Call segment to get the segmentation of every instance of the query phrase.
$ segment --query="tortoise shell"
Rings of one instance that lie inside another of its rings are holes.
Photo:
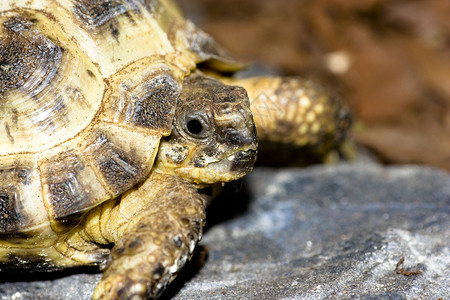
[[[162,0],[7,0],[0,3],[0,147],[0,234],[36,234],[34,230],[43,230],[50,224],[60,223],[122,193],[146,177],[150,171],[156,155],[160,139],[170,134],[177,100],[183,79],[202,61],[209,61],[219,67],[235,67],[235,62],[205,34],[184,18],[170,1]]]

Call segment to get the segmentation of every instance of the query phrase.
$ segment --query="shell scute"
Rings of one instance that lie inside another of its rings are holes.
[[[73,10],[76,15],[88,26],[94,27],[99,27],[109,23],[111,29],[114,25],[110,23],[118,24],[117,17],[121,15],[125,15],[131,18],[130,12],[139,13],[140,9],[136,2],[137,1],[101,0],[75,0]]]
[[[107,199],[111,196],[98,180],[95,173],[86,157],[83,156],[81,152],[71,149],[53,155],[41,162],[41,175],[45,198],[48,209],[53,219],[58,220],[63,220],[72,215],[83,211],[90,208]]]
[[[107,122],[120,124],[137,128],[142,128],[149,132],[153,132],[159,135],[166,135],[170,134],[178,96],[181,90],[181,85],[178,81],[176,72],[170,69],[161,57],[157,56],[138,61],[137,63],[125,69],[112,78],[110,85],[112,88],[107,96],[102,110],[101,119]]]
[[[10,185],[5,187],[0,188],[0,233],[16,232],[20,230],[26,222],[26,217],[21,212],[20,204],[21,204],[20,198],[20,194],[16,187]]]
[[[55,20],[51,16],[39,11],[26,10],[18,11],[6,11],[0,18],[0,58],[1,62],[0,75],[0,96],[2,100],[0,107],[0,120],[4,129],[0,137],[0,155],[5,155],[13,153],[41,151],[52,147],[76,135],[79,131],[90,123],[100,105],[104,87],[103,80],[89,58],[84,55],[70,39],[64,35]],[[79,73],[84,69],[90,69],[96,76],[97,80],[93,80],[87,73]]]
[[[11,89],[20,88],[24,93],[28,94],[33,98],[37,97],[51,83],[55,76],[61,63],[63,48],[55,43],[33,26],[32,17],[27,14],[14,14],[2,22],[3,32],[4,38],[0,40],[0,58],[3,67],[0,70],[0,92],[5,92]]]
[[[179,91],[178,87],[174,79],[168,75],[161,75],[153,78],[147,83],[140,85],[138,89],[135,89],[131,99],[135,100],[134,107],[129,110],[127,114],[127,119],[129,118],[132,124],[134,125],[157,130],[170,131],[177,98]]]
[[[57,2],[60,13],[54,15],[67,34],[72,37],[99,68],[102,74],[106,78],[140,59],[153,55],[170,53],[174,52],[174,47],[167,38],[166,33],[162,31],[152,14],[139,0],[96,0],[92,1],[82,0],[74,1],[65,0]]]
[[[140,168],[138,162],[118,147],[108,138],[104,132],[99,131],[96,135],[96,140],[89,146],[89,150],[95,159],[98,169],[102,175],[102,176],[108,185],[112,190],[115,195],[122,191],[127,189],[134,185],[135,181],[139,174]]]
[[[132,128],[122,127],[115,124],[110,124],[102,123],[92,130],[86,139],[87,143],[83,151],[84,155],[89,158],[104,186],[113,196],[117,196],[142,180],[149,173],[154,161],[161,136],[156,134],[133,130]]]
[[[19,160],[11,158],[3,158],[0,164],[0,234],[15,234],[26,231],[36,225],[42,224],[48,220],[47,213],[42,202],[42,194],[39,179],[39,174],[36,162],[31,158],[23,157]]]

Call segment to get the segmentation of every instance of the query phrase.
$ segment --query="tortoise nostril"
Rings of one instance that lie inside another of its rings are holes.
[[[226,143],[233,146],[237,146],[250,145],[255,143],[256,135],[251,132],[247,131],[240,131],[234,128],[227,128],[224,133],[224,138]]]
[[[242,143],[242,138],[240,134],[234,129],[229,129],[226,131],[225,138],[225,139],[229,144],[234,145],[241,145]]]

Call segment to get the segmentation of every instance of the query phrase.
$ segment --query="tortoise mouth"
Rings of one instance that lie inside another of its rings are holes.
[[[216,162],[210,163],[207,167],[213,170],[218,174],[233,174],[234,179],[240,178],[248,173],[252,170],[256,160],[257,155],[257,151],[254,149],[249,149],[245,150],[240,150]]]
[[[239,151],[233,155],[232,155],[226,159],[230,161],[231,161],[230,171],[232,172],[241,173],[247,173],[251,171],[252,170],[257,157],[257,151],[252,149],[250,149],[245,151],[243,150]]]

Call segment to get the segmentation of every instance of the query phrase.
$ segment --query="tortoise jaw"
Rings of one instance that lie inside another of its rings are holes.
[[[241,150],[227,158],[227,160],[231,162],[230,168],[229,170],[234,173],[239,173],[246,174],[250,172],[253,168],[257,155],[257,151],[252,149],[250,149],[245,151]]]
[[[242,177],[249,173],[253,168],[257,155],[256,149],[249,149],[245,150],[240,150],[224,158],[219,161],[211,163],[206,167],[216,174],[222,174],[229,180],[222,180],[224,181],[228,181],[237,179]]]

